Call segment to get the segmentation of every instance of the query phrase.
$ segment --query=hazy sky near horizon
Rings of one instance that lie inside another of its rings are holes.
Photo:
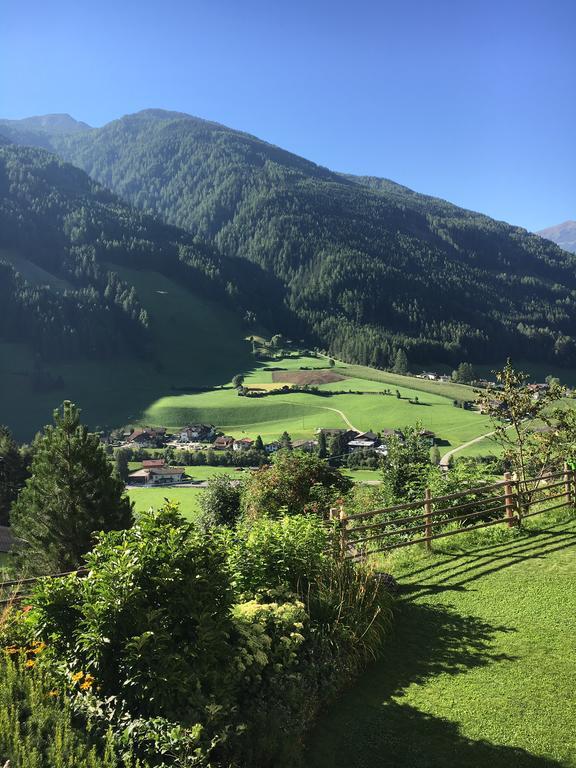
[[[0,0],[0,117],[15,118],[62,111],[96,126],[148,106],[179,110],[248,132],[335,170],[384,177],[535,231],[576,216],[576,0],[403,0],[354,0],[293,0],[289,3],[270,0],[99,0],[95,2],[29,0],[21,4]]]

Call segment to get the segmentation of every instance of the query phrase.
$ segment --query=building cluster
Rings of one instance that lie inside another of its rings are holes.
[[[216,428],[209,424],[193,424],[185,427],[170,435],[165,427],[141,427],[123,435],[122,445],[131,448],[174,448],[194,450],[206,450],[239,452],[253,449],[256,441],[246,437],[236,438],[229,435],[219,434]],[[332,454],[336,443],[339,456],[361,452],[369,452],[384,458],[388,453],[389,444],[392,437],[404,441],[404,434],[399,429],[385,429],[377,434],[371,431],[361,432],[350,429],[321,428],[316,431],[317,437],[313,439],[294,440],[291,444],[292,449],[315,453],[319,448],[319,440],[321,433]],[[129,474],[130,485],[159,486],[185,482],[187,478],[185,471],[182,467],[169,466],[164,459],[156,458],[142,461],[142,468]],[[263,444],[264,452],[271,454],[281,449],[282,444],[279,440]],[[435,445],[436,435],[428,430],[421,430],[420,437],[431,446]]]

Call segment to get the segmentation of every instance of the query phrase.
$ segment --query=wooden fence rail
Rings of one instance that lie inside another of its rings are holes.
[[[330,518],[339,531],[339,548],[342,556],[356,560],[378,553],[420,544],[430,549],[433,541],[447,537],[501,524],[511,527],[519,525],[524,518],[573,505],[576,497],[576,473],[565,464],[562,470],[520,480],[508,473],[499,482],[467,489],[454,493],[434,497],[428,487],[422,499],[396,505],[387,508],[347,515],[343,507],[330,509]]]

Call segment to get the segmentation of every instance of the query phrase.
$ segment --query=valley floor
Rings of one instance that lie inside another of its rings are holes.
[[[554,522],[537,518],[531,532],[508,538],[492,534],[466,551],[457,549],[465,543],[437,548],[434,555],[402,553],[384,565],[401,582],[394,632],[384,657],[373,665],[355,687],[323,715],[310,738],[306,766],[312,768],[574,768],[576,764],[576,737],[574,727],[574,693],[576,689],[576,520]]]

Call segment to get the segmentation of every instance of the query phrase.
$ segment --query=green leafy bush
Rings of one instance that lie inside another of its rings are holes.
[[[250,597],[257,596],[261,592],[280,587],[302,595],[306,594],[310,585],[326,568],[331,557],[330,552],[332,533],[320,518],[303,515],[284,515],[278,519],[261,518],[243,523],[238,527],[234,541],[230,548],[229,560],[239,592]]]
[[[287,768],[298,763],[301,738],[319,707],[346,683],[382,645],[389,619],[389,597],[369,572],[335,558],[331,552],[332,532],[319,517],[307,515],[246,519],[234,530],[216,527],[208,533],[185,521],[173,505],[141,515],[132,530],[104,533],[88,558],[88,576],[42,581],[33,598],[33,607],[8,629],[13,635],[47,643],[46,662],[60,679],[78,681],[89,690],[76,697],[77,710],[90,722],[98,723],[102,735],[111,727],[117,747],[130,747],[151,766],[179,768]]]
[[[94,676],[104,695],[121,697],[131,711],[145,717],[164,717],[190,724],[202,719],[205,708],[223,697],[226,686],[225,673],[232,650],[230,639],[233,628],[230,615],[234,595],[229,582],[224,541],[217,536],[207,537],[184,520],[170,504],[162,509],[143,514],[131,530],[104,534],[86,561],[91,572],[83,579],[44,580],[36,593],[31,619],[38,634],[48,640],[56,653],[77,669],[86,669]]]
[[[248,517],[269,516],[277,516],[284,512],[291,514],[325,514],[335,502],[353,486],[350,478],[343,476],[339,470],[330,466],[316,455],[302,452],[283,450],[274,455],[272,464],[264,466],[252,473],[246,484],[242,494],[242,509]]]

